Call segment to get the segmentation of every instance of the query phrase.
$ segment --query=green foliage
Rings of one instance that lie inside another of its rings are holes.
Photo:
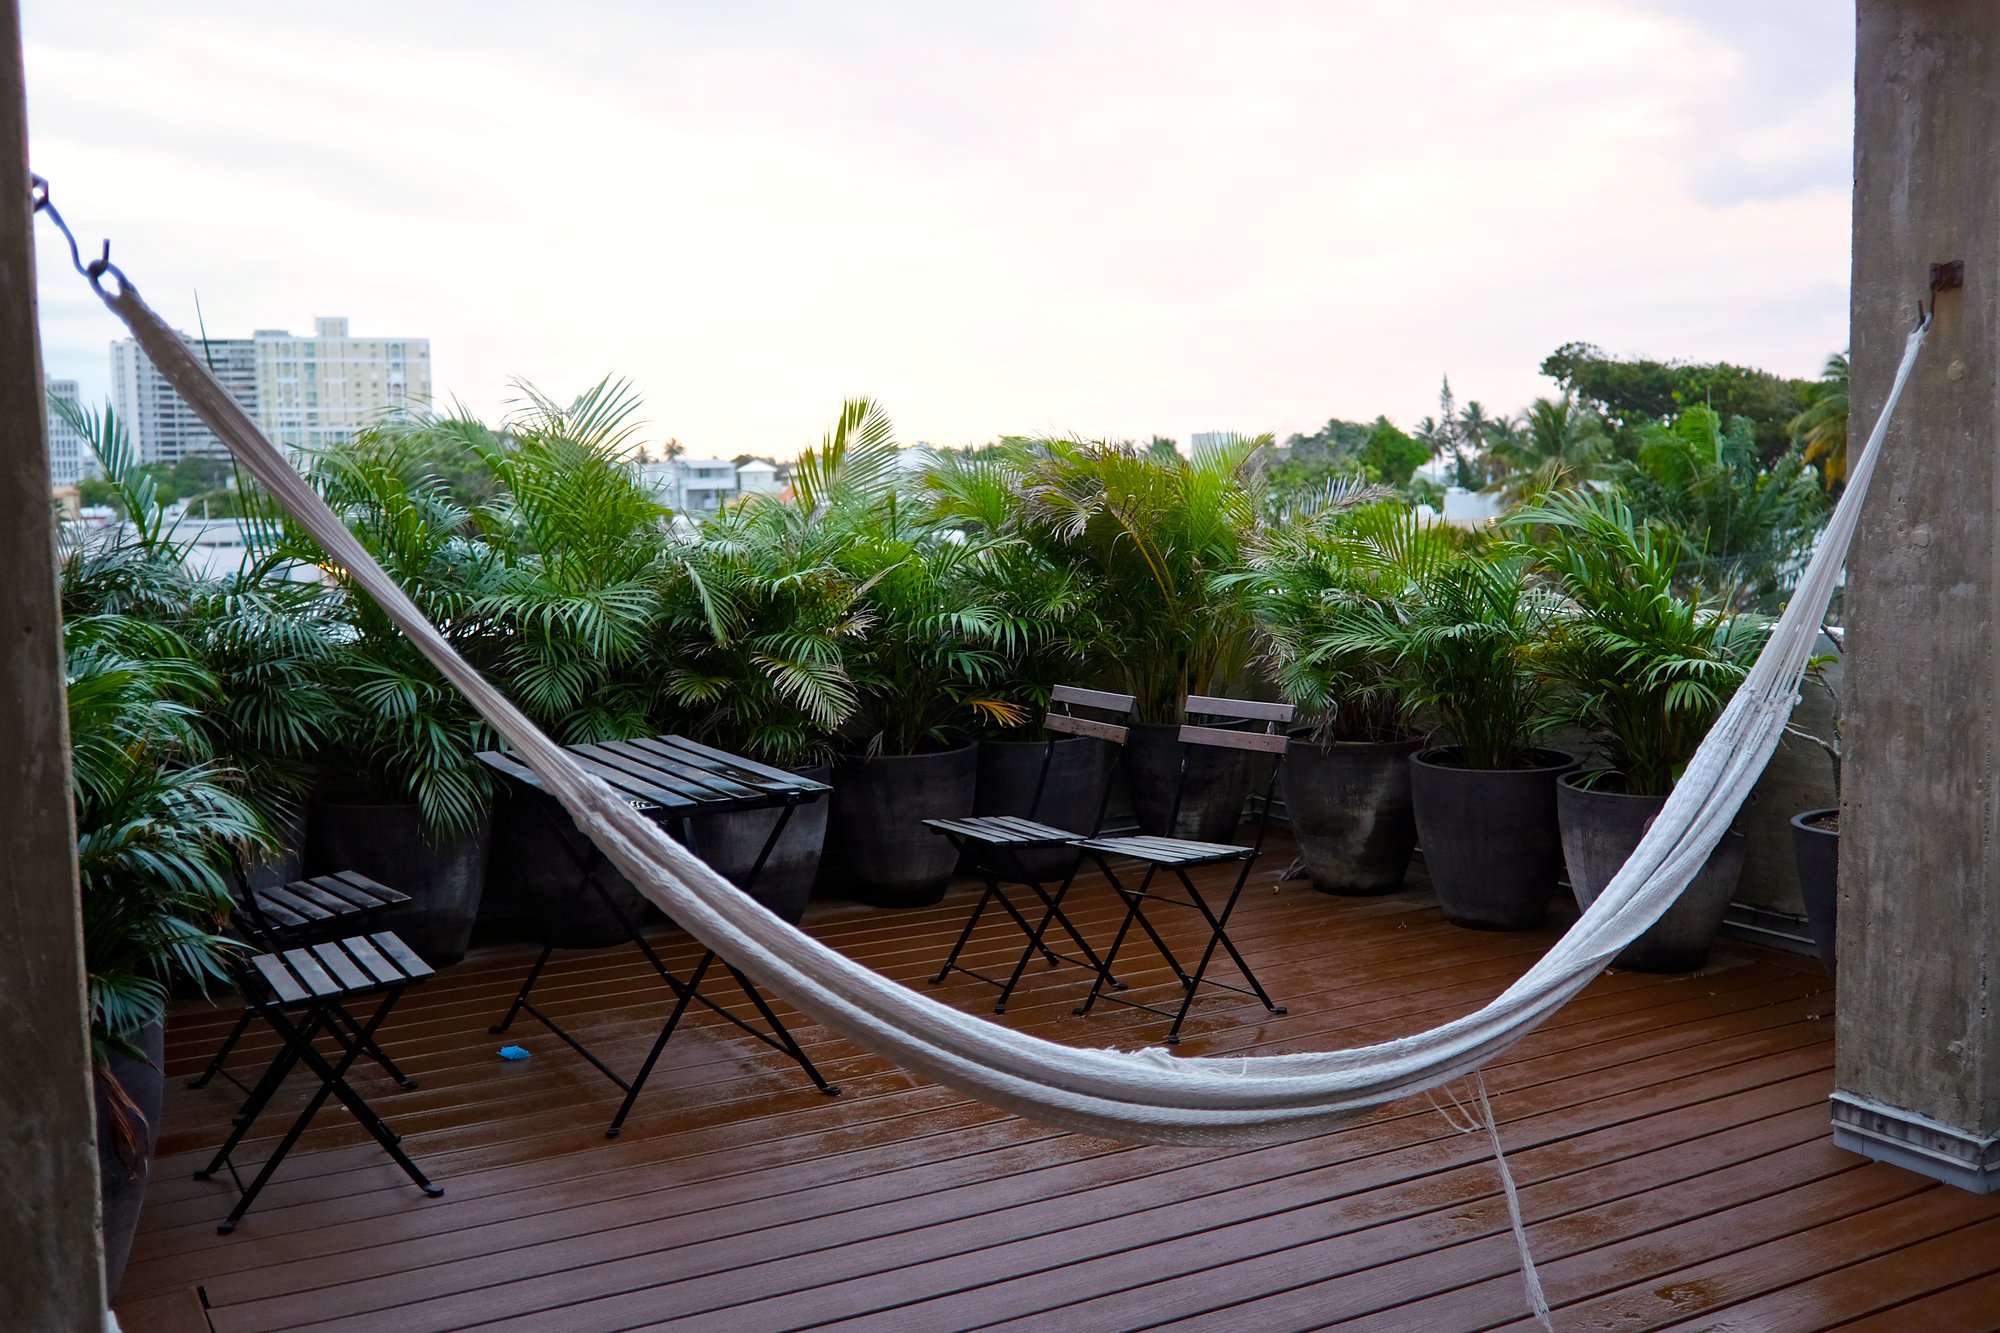
[[[1741,416],[1751,419],[1758,456],[1767,463],[1781,458],[1791,443],[1791,423],[1808,404],[1812,388],[1809,381],[1781,377],[1759,370],[1722,363],[1699,364],[1612,358],[1590,344],[1570,342],[1545,359],[1540,369],[1591,409],[1611,420],[1622,432],[1666,419],[1695,406],[1709,407],[1725,418]]]
[[[216,687],[198,722],[208,753],[234,773],[236,790],[273,828],[290,825],[311,778],[309,762],[330,733],[340,712],[322,676],[338,633],[316,586],[292,583],[279,562],[266,556],[226,579],[198,580],[183,565],[187,545],[177,538],[153,471],[141,466],[113,412],[83,413],[63,404],[108,472],[104,481],[132,526],[111,528],[65,527],[59,533],[61,598],[66,620],[105,615],[139,617],[176,635],[177,651],[197,659]]]
[[[639,405],[625,384],[605,380],[565,407],[524,385],[524,407],[509,421],[505,437],[464,430],[465,446],[487,467],[497,486],[478,514],[486,541],[498,558],[471,567],[483,573],[472,618],[491,624],[497,642],[496,673],[515,700],[565,744],[617,740],[650,733],[660,694],[649,655],[662,614],[661,575],[667,552],[666,514],[638,478],[632,419]]]
[[[833,517],[873,508],[887,492],[895,465],[893,432],[886,414],[869,399],[845,403],[839,420],[818,449],[795,463],[792,497],[751,496],[705,521],[698,539],[677,542],[665,567],[659,659],[664,693],[688,730],[720,747],[786,766],[803,766],[831,757],[836,736],[855,714],[858,696],[846,655],[873,623],[873,612],[861,600],[857,584],[836,560],[844,529]]]
[[[1316,505],[1301,507],[1265,527],[1247,544],[1242,571],[1221,576],[1218,584],[1241,588],[1254,608],[1264,639],[1261,663],[1317,741],[1388,741],[1411,734],[1414,690],[1400,639],[1368,633],[1371,626],[1402,621],[1423,585],[1463,543],[1456,530],[1426,521],[1381,488],[1351,484],[1327,488]]]
[[[1359,455],[1359,460],[1372,476],[1394,486],[1401,487],[1408,484],[1415,469],[1427,462],[1433,454],[1430,446],[1397,428],[1385,416],[1377,418]]]
[[[1530,406],[1519,429],[1496,437],[1491,453],[1505,470],[1487,489],[1498,491],[1509,505],[1529,502],[1556,491],[1586,484],[1602,475],[1610,454],[1610,441],[1601,418],[1567,393],[1557,399],[1539,398]]]
[[[1730,590],[1737,605],[1771,608],[1783,601],[1828,510],[1816,476],[1795,449],[1768,469],[1760,463],[1753,424],[1737,417],[1725,429],[1716,412],[1694,406],[1669,423],[1641,431],[1634,459],[1607,470],[1639,520],[1669,532],[1677,554],[1677,574],[1683,583]]]
[[[189,657],[186,645],[169,629],[129,616],[102,614],[68,618],[64,630],[84,943],[94,1056],[101,1067],[112,1054],[139,1055],[131,1040],[140,1029],[163,1018],[171,981],[179,974],[203,983],[222,977],[227,942],[216,933],[232,906],[226,875],[232,853],[268,845],[268,832],[233,788],[232,775],[209,760],[199,710],[216,702],[216,680]]]
[[[1546,682],[1531,667],[1555,609],[1555,600],[1532,579],[1530,560],[1521,554],[1468,542],[1462,549],[1427,564],[1400,602],[1363,604],[1323,636],[1326,650],[1392,663],[1408,712],[1422,714],[1461,747],[1464,764],[1479,769],[1508,769],[1525,763],[1549,720]]]
[[[289,523],[276,557],[322,567],[329,579],[342,632],[325,676],[341,708],[325,758],[328,794],[338,799],[417,803],[430,837],[440,840],[468,832],[483,818],[492,794],[492,777],[473,755],[494,743],[489,727],[373,601],[332,565],[303,530]],[[484,668],[499,656],[501,628],[484,596],[499,572],[497,554],[477,536],[472,513],[429,467],[442,435],[458,441],[478,437],[484,428],[466,418],[425,416],[382,423],[313,457],[308,477],[329,505],[453,647]]]
[[[1535,670],[1552,685],[1553,720],[1587,728],[1627,793],[1646,795],[1668,794],[1768,638],[1770,626],[1762,617],[1737,613],[1698,591],[1680,593],[1678,543],[1642,521],[1616,496],[1572,493],[1522,511],[1511,522],[1537,528],[1542,537],[1533,555],[1568,600],[1550,623],[1546,643],[1535,655]]]
[[[1823,370],[1821,380],[1809,390],[1809,404],[1788,424],[1792,437],[1801,450],[1804,462],[1818,466],[1828,489],[1833,491],[1845,483],[1847,468],[1847,439],[1849,428],[1850,370],[1848,356],[1844,352],[1829,358]]]
[[[1131,446],[1048,440],[1020,458],[1024,531],[1058,564],[1078,571],[1092,591],[1103,669],[1138,699],[1138,717],[1149,722],[1176,722],[1188,693],[1213,693],[1245,669],[1252,651],[1251,620],[1243,590],[1214,584],[1215,576],[1233,570],[1265,499],[1257,465],[1270,437],[1230,437],[1187,458],[1158,456]]]
[[[1024,484],[1026,449],[979,458],[956,453],[936,455],[924,476],[931,521],[943,529],[964,533],[974,545],[968,575],[980,601],[998,611],[1001,628],[995,644],[1004,661],[988,692],[1014,706],[1025,719],[1046,713],[1054,686],[1089,677],[1099,657],[1103,625],[1088,575],[1028,523],[1018,499]],[[1165,460],[1174,450],[1160,449],[1157,437],[1149,452]]]

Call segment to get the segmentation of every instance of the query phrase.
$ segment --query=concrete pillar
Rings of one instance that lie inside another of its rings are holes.
[[[2000,1184],[2000,1024],[1991,1007],[2000,977],[2000,846],[1995,786],[2000,760],[2000,346],[2000,6],[1983,0],[1859,0],[1852,310],[1853,430],[1856,440],[1878,413],[1934,261],[1964,260],[1964,289],[1940,297],[1935,325],[1891,431],[1851,559],[1848,589],[1847,753],[1842,831],[1835,1139],[1840,1145],[1983,1193]]]
[[[78,1330],[103,1328],[105,1306],[97,1176],[59,617],[55,591],[46,416],[37,326],[31,206],[27,195],[25,102],[17,0],[0,0],[0,139],[14,179],[0,190],[0,1046],[7,1068],[0,1080],[0,1324],[19,1329]]]

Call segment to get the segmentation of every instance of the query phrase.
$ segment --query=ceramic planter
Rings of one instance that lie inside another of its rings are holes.
[[[485,879],[491,819],[484,819],[476,830],[434,847],[424,836],[420,812],[415,804],[354,804],[323,800],[315,803],[310,822],[305,868],[310,876],[349,869],[409,895],[412,901],[397,908],[386,924],[432,967],[447,967],[463,959],[478,912]]]
[[[1840,816],[1838,806],[1805,811],[1790,820],[1801,895],[1817,954],[1829,978],[1836,978],[1837,942],[1839,833],[1837,822],[1833,828],[1815,827],[1815,821]]]
[[[890,907],[923,906],[939,902],[955,868],[958,854],[950,842],[924,825],[925,818],[961,818],[972,812],[977,778],[977,746],[971,743],[943,752],[905,756],[850,757],[837,764],[828,820],[823,878],[830,887],[871,905]]]
[[[1401,887],[1417,840],[1409,758],[1421,747],[1420,739],[1382,743],[1314,743],[1293,735],[1281,776],[1283,797],[1312,887],[1333,894],[1362,895],[1389,893]]]
[[[819,868],[827,832],[832,795],[798,805],[752,886],[751,896],[788,923],[795,924],[802,918]],[[712,867],[741,888],[782,812],[777,810],[753,810],[703,816],[692,819],[695,850]],[[793,771],[818,782],[831,782],[832,765],[822,764]]]
[[[1084,737],[1063,737],[1055,740],[1052,752],[1046,740],[982,740],[979,744],[978,773],[973,814],[1006,815],[1028,818],[1082,835],[1092,833],[1103,795],[1110,750],[1104,742]],[[1066,879],[1081,854],[1062,847],[1021,852],[1019,859],[1033,877],[1048,884]],[[1043,781],[1040,803],[1035,800],[1038,780]],[[1041,777],[1045,754],[1049,758],[1045,781]]]
[[[158,1137],[164,1090],[163,1058],[164,1026],[154,1022],[133,1036],[133,1042],[148,1058],[147,1064],[114,1054],[110,1059],[110,1072],[136,1107],[136,1146],[123,1152],[112,1129],[111,1099],[101,1074],[95,1082],[96,1131],[107,1300],[116,1296],[135,1236]]]
[[[582,882],[579,856],[590,857],[590,844],[564,809],[545,793],[510,785],[494,816],[492,892],[503,899],[510,914],[524,920],[538,937],[562,948],[606,947],[627,942],[630,936],[601,895]],[[593,872],[629,920],[641,921],[649,903],[617,868],[596,856]]]
[[[1179,724],[1132,724],[1122,752],[1134,816],[1142,833],[1216,843],[1233,843],[1243,814],[1250,778],[1250,755],[1244,751],[1206,746],[1185,746],[1178,738]],[[1188,768],[1177,821],[1172,818],[1184,750]]]
[[[1564,864],[1557,815],[1557,777],[1577,766],[1575,756],[1556,750],[1534,750],[1526,767],[1502,770],[1471,769],[1456,764],[1457,747],[1439,747],[1410,756],[1414,812],[1426,864],[1447,920],[1475,929],[1518,930],[1541,925]]]
[[[1559,780],[1558,800],[1564,852],[1572,889],[1580,906],[1586,909],[1626,862],[1665,803],[1666,796],[1629,794],[1618,790],[1581,787],[1582,774],[1571,773]],[[1706,964],[1710,949],[1741,875],[1748,841],[1739,830],[1729,830],[1677,900],[1650,928],[1617,955],[1613,965],[1630,970],[1666,973],[1695,972]]]

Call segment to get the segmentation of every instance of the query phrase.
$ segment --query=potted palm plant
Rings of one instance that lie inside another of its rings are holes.
[[[836,737],[855,712],[856,695],[845,654],[871,621],[852,578],[835,563],[837,537],[820,506],[857,479],[828,475],[824,464],[809,459],[798,491],[790,498],[752,496],[704,521],[698,538],[676,542],[664,567],[663,614],[658,660],[668,664],[663,680],[667,724],[707,744],[823,782],[831,781]],[[786,921],[800,920],[817,877],[827,832],[830,802],[823,798],[795,808],[754,882],[748,878],[781,814],[763,810],[701,816],[695,822],[695,844],[706,861]]]
[[[478,912],[485,876],[492,779],[474,755],[494,743],[488,726],[368,597],[344,577],[302,530],[288,524],[281,555],[321,568],[336,600],[340,642],[325,677],[341,707],[333,738],[321,754],[318,792],[308,823],[306,870],[355,870],[412,896],[398,914],[397,933],[434,967],[462,959]],[[442,634],[475,663],[490,670],[499,644],[499,628],[483,608],[480,592],[492,575],[498,556],[476,533],[474,512],[455,496],[433,466],[438,443],[428,421],[387,422],[315,457],[310,474],[315,487]]]
[[[1282,778],[1285,803],[1313,887],[1334,894],[1373,894],[1393,891],[1402,884],[1417,838],[1408,760],[1423,744],[1413,720],[1406,661],[1394,642],[1352,632],[1372,617],[1394,621],[1426,577],[1458,548],[1457,530],[1420,521],[1411,508],[1376,488],[1338,481],[1279,517],[1248,544],[1245,570],[1225,577],[1247,589],[1265,642],[1261,662],[1304,723],[1294,731]]]
[[[225,978],[226,940],[216,933],[232,908],[226,872],[232,853],[269,848],[269,832],[233,786],[234,775],[210,761],[197,710],[219,705],[215,678],[188,657],[188,647],[171,629],[130,616],[99,614],[68,618],[64,631],[82,921],[97,1102],[97,1128],[107,1292],[116,1293],[134,1235],[160,1125],[164,1018],[170,989],[178,979],[201,986]]]
[[[1536,744],[1548,724],[1547,685],[1529,667],[1550,618],[1554,598],[1534,581],[1527,558],[1502,548],[1472,543],[1426,569],[1397,607],[1362,607],[1332,643],[1345,651],[1376,654],[1399,661],[1410,710],[1428,717],[1444,742],[1410,756],[1413,807],[1426,865],[1448,921],[1482,929],[1527,929],[1543,921],[1563,864],[1556,814],[1556,777],[1576,763],[1572,755]]]
[[[1586,730],[1597,750],[1597,763],[1560,779],[1558,802],[1566,864],[1577,901],[1586,908],[1624,864],[1669,796],[1680,774],[1754,661],[1770,630],[1763,617],[1727,610],[1730,601],[1676,588],[1676,549],[1664,536],[1641,524],[1615,492],[1552,496],[1518,514],[1513,522],[1536,527],[1541,537],[1540,563],[1566,598],[1537,657],[1537,670],[1553,685],[1561,719]],[[1742,871],[1745,835],[1732,829],[1672,907],[1618,957],[1618,965],[1642,971],[1683,972],[1702,967]]]
[[[794,465],[792,506],[825,535],[833,564],[855,585],[858,628],[842,656],[855,693],[855,711],[844,732],[848,745],[836,763],[821,881],[875,906],[913,906],[939,900],[957,860],[954,848],[923,825],[925,819],[962,817],[972,812],[978,756],[970,734],[983,721],[1009,723],[1020,716],[1016,707],[991,691],[1003,663],[996,646],[1005,617],[982,597],[972,574],[982,543],[940,526],[919,499],[898,489],[899,455],[887,417],[876,403],[863,399],[847,403],[833,431]]]
[[[1188,695],[1221,693],[1246,670],[1253,652],[1253,625],[1245,589],[1216,578],[1239,567],[1243,543],[1262,505],[1262,464],[1271,437],[1231,437],[1198,447],[1191,456],[1127,445],[1051,440],[1037,442],[1022,459],[1022,499],[1027,527],[1064,563],[1085,573],[1093,593],[1104,669],[1117,690],[1135,695],[1137,721],[1121,751],[1135,816],[1143,832],[1227,842],[1240,820],[1250,780],[1248,758],[1243,752],[1200,746],[1187,754],[1177,737]],[[1168,828],[1183,761],[1188,765],[1178,823]]]
[[[996,648],[1002,659],[992,693],[1016,707],[1026,721],[1021,727],[986,726],[978,737],[978,771],[973,814],[1036,817],[1059,828],[1088,831],[1096,821],[1112,753],[1104,743],[1087,737],[1049,734],[1039,725],[1056,686],[1092,678],[1100,658],[1101,626],[1087,576],[1028,525],[1018,499],[1023,481],[1022,454],[1016,448],[984,456],[952,451],[934,455],[924,477],[933,518],[979,543],[970,574],[980,598],[998,612]],[[1047,882],[1066,877],[1079,854],[1060,847],[1019,852],[1024,869]]]
[[[565,406],[522,383],[523,403],[499,435],[446,419],[438,427],[463,431],[469,449],[495,480],[491,496],[476,509],[480,536],[497,558],[479,565],[473,619],[494,626],[493,677],[541,727],[565,745],[620,740],[652,733],[661,690],[651,650],[663,610],[660,577],[667,547],[666,513],[640,481],[632,438],[637,401],[623,383],[605,379]],[[579,893],[576,854],[586,843],[565,811],[539,792],[510,789],[494,820],[495,885],[547,940],[564,947],[606,946],[628,938],[618,913],[635,919],[647,906],[642,894],[612,867],[599,872],[617,911],[595,893]]]

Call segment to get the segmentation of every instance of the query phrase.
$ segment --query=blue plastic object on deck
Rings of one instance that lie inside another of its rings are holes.
[[[531,1053],[525,1048],[515,1045],[508,1045],[500,1048],[498,1053],[501,1058],[514,1061],[529,1059]]]

